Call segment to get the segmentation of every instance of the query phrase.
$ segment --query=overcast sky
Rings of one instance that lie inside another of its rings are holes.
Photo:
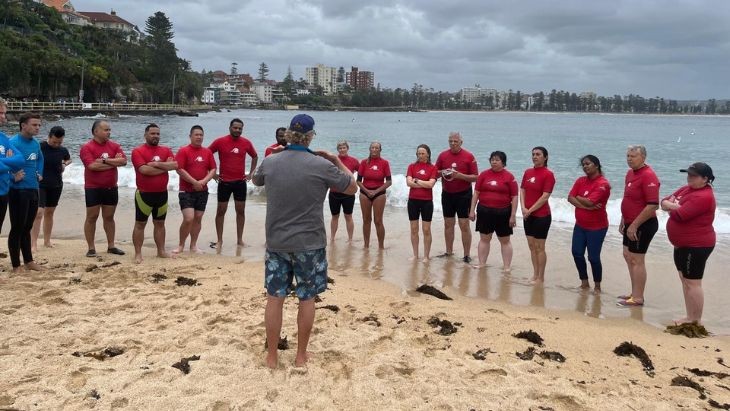
[[[376,85],[392,88],[411,88],[415,82],[436,90],[453,91],[476,84],[488,88],[520,90],[524,92],[548,91],[553,88],[577,92],[594,91],[601,95],[638,93],[645,97],[658,96],[675,99],[730,98],[730,1],[670,0],[554,1],[417,0],[148,0],[71,0],[77,11],[110,11],[113,6],[119,15],[144,30],[146,18],[162,10],[173,22],[178,55],[190,61],[195,70],[230,70],[232,61],[238,63],[239,72],[248,72],[255,76],[259,63],[266,62],[270,68],[270,78],[281,81],[290,65],[296,78],[304,77],[304,68],[319,63],[348,70],[352,66],[375,72]]]

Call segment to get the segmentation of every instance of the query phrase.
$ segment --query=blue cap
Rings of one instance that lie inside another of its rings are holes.
[[[310,116],[306,114],[298,114],[292,118],[290,125],[290,130],[301,133],[307,133],[313,130],[315,124],[314,119]]]

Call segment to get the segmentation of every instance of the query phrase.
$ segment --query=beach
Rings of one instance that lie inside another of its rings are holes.
[[[514,237],[516,269],[511,278],[490,269],[481,274],[454,260],[412,264],[404,259],[410,252],[406,226],[390,212],[385,226],[390,228],[385,252],[362,251],[360,242],[348,247],[339,231],[340,242],[329,248],[331,285],[321,297],[310,346],[313,356],[306,368],[293,367],[296,344],[296,298],[286,300],[282,336],[287,336],[289,349],[281,351],[279,369],[271,371],[264,366],[263,203],[249,202],[245,239],[249,244],[236,257],[235,246],[224,247],[224,254],[184,255],[174,259],[156,259],[149,235],[145,243],[143,265],[132,264],[130,237],[132,215],[125,189],[117,219],[118,245],[129,253],[125,256],[82,257],[87,246],[80,236],[81,198],[70,189],[59,209],[57,247],[39,250],[36,259],[48,269],[38,273],[8,274],[8,260],[2,260],[0,278],[0,409],[303,409],[544,409],[710,409],[709,400],[730,404],[730,385],[723,375],[696,376],[689,369],[728,373],[730,339],[724,335],[697,340],[668,334],[642,320],[641,310],[628,310],[619,318],[609,307],[628,280],[610,243],[604,253],[607,274],[616,278],[616,283],[606,281],[602,297],[554,286],[557,271],[570,268],[564,250],[550,248],[546,287],[523,286],[520,279],[529,262],[519,231]],[[648,373],[636,357],[618,357],[612,350],[628,341],[646,350],[655,370]],[[176,201],[171,201],[167,245],[176,245],[179,216]],[[442,300],[413,291],[420,284],[432,284],[454,300]],[[671,386],[673,378],[685,375],[706,390],[704,400],[696,389]],[[532,329],[544,339],[542,347],[512,335]],[[651,273],[670,263],[664,251],[647,264]],[[209,204],[200,245],[210,239],[213,211]],[[434,254],[442,247],[441,229],[434,228]],[[188,375],[172,365],[190,356]],[[563,295],[573,295],[569,308],[552,302]],[[532,346],[537,351],[531,361],[517,358]],[[198,285],[175,285],[179,276],[196,281]],[[675,271],[666,280],[679,293]],[[227,214],[227,230],[232,230],[233,214]],[[552,245],[562,247],[560,229]],[[434,316],[442,323],[438,327],[428,324]]]

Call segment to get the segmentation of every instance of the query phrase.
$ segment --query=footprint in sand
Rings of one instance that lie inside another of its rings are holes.
[[[210,407],[211,411],[227,411],[231,410],[231,406],[230,403],[223,401],[217,401]]]
[[[69,380],[66,385],[67,389],[72,392],[77,392],[86,385],[87,381],[86,375],[79,371],[72,372]]]

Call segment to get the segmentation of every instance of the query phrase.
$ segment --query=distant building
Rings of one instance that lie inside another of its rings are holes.
[[[273,102],[272,97],[273,86],[269,84],[260,82],[255,82],[251,88],[251,89],[256,95],[261,103],[267,104],[271,104]]]
[[[488,89],[482,88],[478,85],[472,87],[465,87],[460,90],[459,95],[462,102],[478,104],[482,104],[487,97],[491,97],[493,104],[497,104],[498,100],[502,100],[498,91],[494,89]]]
[[[109,14],[102,12],[77,12],[80,14],[87,17],[95,27],[106,29],[115,29],[130,34],[141,34],[138,27],[118,16],[113,9]]]
[[[358,67],[351,67],[351,71],[348,73],[346,73],[346,82],[352,89],[357,90],[369,90],[374,88],[374,73],[369,71],[359,71]]]
[[[241,105],[242,103],[241,92],[233,85],[227,82],[221,83],[213,83],[208,87],[206,87],[203,91],[202,101],[207,104],[228,105]]]
[[[48,7],[56,9],[59,12],[66,23],[74,25],[83,26],[92,25],[91,19],[77,12],[71,2],[66,0],[42,0],[38,1]]]
[[[327,67],[319,63],[316,67],[307,67],[305,70],[305,77],[306,81],[310,86],[317,87],[321,87],[325,95],[330,95],[336,93],[336,87],[337,69],[333,67]]]

